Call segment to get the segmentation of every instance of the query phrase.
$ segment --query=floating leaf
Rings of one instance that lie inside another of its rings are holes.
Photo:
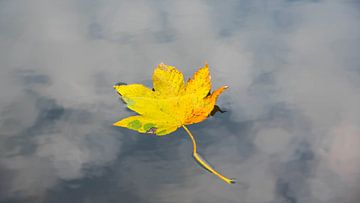
[[[234,183],[234,180],[225,177],[216,171],[199,156],[196,150],[196,143],[193,136],[186,126],[187,125],[201,122],[206,119],[209,115],[213,115],[217,111],[223,112],[215,104],[218,97],[228,86],[223,86],[211,93],[211,79],[208,64],[201,68],[185,83],[184,78],[182,73],[174,67],[161,63],[154,71],[152,79],[153,81],[153,88],[151,89],[141,84],[133,84],[127,85],[124,83],[116,84],[114,87],[121,96],[122,100],[126,103],[128,108],[139,114],[135,116],[131,116],[114,123],[115,126],[123,127],[143,133],[152,133],[161,136],[166,135],[176,130],[180,127],[184,128],[192,140],[193,144],[193,156],[198,163],[211,172],[228,183]]]

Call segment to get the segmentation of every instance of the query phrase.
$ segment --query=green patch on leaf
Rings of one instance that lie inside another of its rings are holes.
[[[155,125],[154,123],[146,123],[146,125],[145,123],[143,127],[145,131],[147,131],[152,128],[156,126]]]
[[[128,128],[137,130],[137,129],[141,128],[142,125],[140,121],[138,120],[134,120],[128,123]]]

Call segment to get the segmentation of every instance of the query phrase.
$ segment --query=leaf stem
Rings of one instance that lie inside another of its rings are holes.
[[[234,184],[235,182],[235,180],[234,179],[230,179],[224,176],[211,167],[210,165],[206,163],[206,161],[201,158],[201,157],[197,152],[197,147],[196,142],[193,135],[192,134],[189,130],[185,125],[182,125],[182,126],[185,130],[191,139],[192,140],[193,148],[193,156],[198,163],[207,170],[211,172],[212,173],[217,176],[224,181],[229,184]]]

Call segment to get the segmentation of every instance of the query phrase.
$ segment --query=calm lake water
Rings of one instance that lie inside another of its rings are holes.
[[[214,0],[172,1],[144,0],[128,1],[111,0],[107,1],[93,0],[34,1],[2,0],[0,6],[0,203],[103,203],[107,202],[182,203],[198,202],[215,203],[360,203],[360,26],[360,4],[357,0],[341,1],[301,0],[248,1],[242,0],[218,1]],[[161,62],[176,66],[188,78],[202,65],[209,62],[214,89],[225,84],[231,87],[220,96],[217,103],[226,113],[216,115],[201,123],[189,126],[198,143],[199,152],[217,169],[225,175],[237,179],[239,184],[228,185],[199,166],[192,157],[191,141],[183,129],[163,137],[141,134],[127,129],[115,127],[111,124],[134,113],[127,110],[112,87],[116,82],[142,83],[150,87],[153,69]]]

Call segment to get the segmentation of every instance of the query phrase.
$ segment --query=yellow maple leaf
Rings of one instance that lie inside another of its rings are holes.
[[[131,116],[114,123],[114,125],[131,129],[143,133],[153,133],[159,136],[165,135],[175,131],[178,127],[183,127],[191,138],[193,145],[193,156],[203,167],[219,177],[227,183],[234,183],[234,180],[225,177],[216,171],[205,162],[197,152],[195,139],[186,126],[187,125],[200,122],[206,119],[214,108],[217,98],[228,86],[223,86],[211,93],[211,79],[208,64],[201,68],[185,83],[184,78],[182,73],[174,67],[161,63],[154,71],[152,79],[153,81],[153,90],[141,84],[115,85],[114,87],[120,95],[122,99],[127,105],[128,108],[138,113],[140,115]]]

